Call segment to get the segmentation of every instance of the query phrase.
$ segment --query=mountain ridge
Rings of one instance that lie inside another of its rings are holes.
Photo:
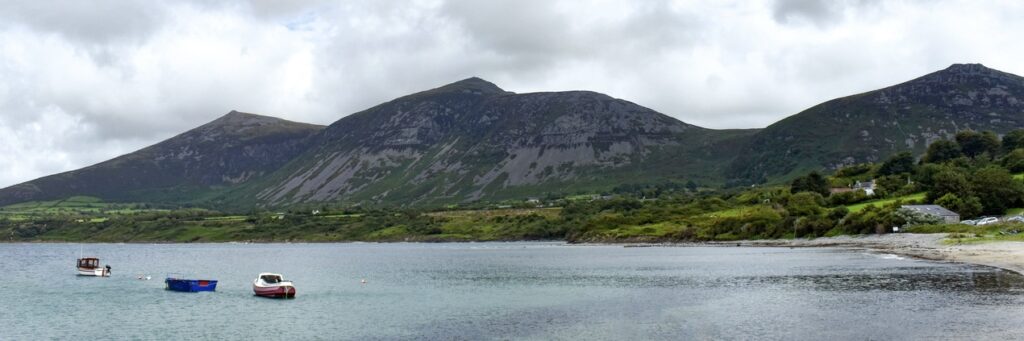
[[[72,195],[93,195],[109,200],[161,201],[243,209],[258,206],[274,207],[327,202],[403,206],[432,205],[603,191],[618,185],[694,181],[705,186],[733,185],[782,181],[811,170],[829,170],[853,163],[878,161],[898,151],[921,152],[926,145],[966,129],[1004,131],[1024,127],[1024,78],[976,64],[957,64],[892,86],[825,101],[761,129],[711,129],[689,124],[626,100],[586,90],[516,94],[476,76],[397,98],[341,118],[325,127],[233,111],[205,124],[164,141],[102,163],[0,189],[0,205],[21,201],[49,199]]]
[[[59,199],[75,195],[97,196],[107,200],[148,202],[169,200],[177,203],[188,196],[222,187],[236,185],[271,172],[290,159],[289,154],[304,149],[309,137],[324,127],[315,125],[295,122],[267,116],[232,111],[227,114],[193,129],[128,154],[76,170],[56,174],[0,189],[0,206],[23,201]]]
[[[631,151],[647,150],[647,140],[663,140],[668,136],[690,130],[708,130],[690,125],[627,101],[590,91],[544,92],[521,94],[511,93],[478,78],[471,78],[434,89],[402,97],[342,118],[326,128],[318,149],[299,157],[309,160],[290,170],[291,174],[278,176],[279,182],[250,194],[273,205],[292,204],[338,199],[342,196],[355,196],[367,201],[432,201],[422,194],[392,200],[389,183],[400,183],[431,195],[456,201],[476,200],[511,186],[535,185],[548,181],[561,182],[580,179],[580,167],[614,168],[631,163]],[[474,91],[465,85],[482,85],[491,91]],[[608,160],[617,156],[623,158],[616,163]]]
[[[868,92],[832,99],[785,118],[763,129],[753,137],[745,153],[730,166],[729,176],[750,183],[757,183],[776,178],[791,177],[814,169],[829,170],[860,162],[876,162],[891,154],[901,151],[923,152],[927,145],[939,139],[948,139],[960,130],[990,130],[1001,133],[1024,126],[1024,78],[976,64],[954,64],[947,68],[904,82]]]

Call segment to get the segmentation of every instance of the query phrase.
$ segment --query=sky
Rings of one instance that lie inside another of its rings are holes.
[[[94,164],[158,142],[236,110],[325,125],[343,117],[400,96],[476,76],[515,92],[592,90],[637,103],[683,121],[710,128],[760,128],[826,100],[899,83],[959,63],[977,63],[1024,76],[1024,19],[1024,1],[896,1],[848,0],[681,1],[441,0],[401,1],[230,0],[224,1],[0,1],[0,187]]]

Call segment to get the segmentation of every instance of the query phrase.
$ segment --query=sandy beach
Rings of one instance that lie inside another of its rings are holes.
[[[973,244],[946,244],[942,242],[946,235],[942,233],[932,234],[916,234],[902,233],[880,235],[828,237],[805,240],[775,240],[745,241],[719,244],[729,245],[785,247],[842,247],[866,249],[926,259],[977,264],[997,267],[1024,274],[1024,242],[992,242]]]

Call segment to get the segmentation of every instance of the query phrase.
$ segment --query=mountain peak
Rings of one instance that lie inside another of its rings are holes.
[[[233,110],[209,123],[207,125],[222,126],[234,126],[238,127],[243,126],[260,125],[284,122],[284,120],[274,117],[260,115]]]
[[[492,83],[477,77],[472,77],[452,83],[427,91],[430,93],[461,93],[481,95],[486,94],[496,94],[505,93],[505,91],[496,85]]]
[[[962,64],[958,63],[954,64],[943,70],[943,72],[961,74],[990,74],[998,71],[987,67],[982,64],[978,63],[964,63]]]
[[[966,63],[964,64],[953,64],[946,68],[926,75],[902,84],[895,86],[898,87],[905,85],[923,85],[925,84],[947,86],[957,86],[971,84],[981,86],[993,86],[999,84],[1022,84],[1024,79],[1016,75],[990,68],[978,63]]]
[[[979,63],[965,63],[963,64],[953,64],[945,69],[933,73],[923,77],[934,76],[939,76],[937,80],[945,81],[984,78],[1010,80],[1020,80],[1019,76],[988,67]]]

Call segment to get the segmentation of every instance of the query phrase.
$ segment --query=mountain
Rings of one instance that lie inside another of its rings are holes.
[[[246,183],[272,173],[308,147],[312,136],[323,130],[322,126],[292,122],[276,118],[233,111],[216,120],[154,145],[89,167],[45,177],[9,187],[0,190],[0,206],[23,201],[61,199],[76,195],[96,196],[111,201],[138,202],[189,202],[200,196],[209,195],[223,189]]]
[[[274,206],[327,201],[364,202],[409,205],[509,198],[610,188],[618,184],[677,180],[716,181],[715,171],[728,163],[734,153],[717,153],[709,145],[725,146],[752,133],[747,130],[717,131],[690,125],[630,102],[594,92],[580,91],[514,94],[478,78],[470,78],[438,88],[406,96],[345,117],[326,128],[319,137],[317,144],[274,175],[253,183],[226,201],[235,202],[253,197],[258,203]]]
[[[1003,132],[1024,127],[1024,78],[973,64],[959,64],[898,85],[824,102],[762,129],[714,130],[691,125],[628,101],[589,91],[513,93],[476,77],[399,98],[344,117],[325,127],[236,112],[155,145],[93,166],[0,189],[0,206],[23,201],[60,199],[75,195],[95,196],[110,201],[185,203],[242,210],[256,206],[276,207],[323,202],[401,206],[433,205],[605,191],[621,185],[695,181],[706,186],[783,181],[811,170],[827,170],[854,163],[879,161],[898,151],[922,152],[929,143],[967,129]]]
[[[747,148],[730,166],[729,175],[733,178],[754,182],[776,179],[783,179],[815,169],[833,169],[854,163],[879,161],[897,152],[906,151],[922,153],[931,142],[952,137],[956,132],[964,130],[989,130],[1001,133],[1024,127],[1024,78],[976,64],[955,64],[947,68],[904,83],[873,91],[827,101],[773,124],[752,136]]]

